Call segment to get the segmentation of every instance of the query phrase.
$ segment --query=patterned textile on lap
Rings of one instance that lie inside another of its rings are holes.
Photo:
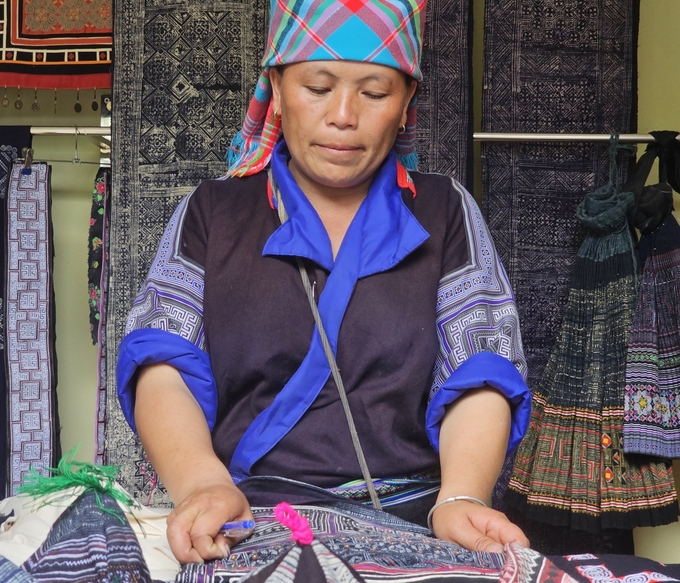
[[[532,519],[551,524],[596,533],[603,529],[631,529],[637,526],[656,526],[677,520],[678,509],[671,464],[624,455],[622,442],[625,377],[625,357],[636,297],[637,271],[627,214],[634,204],[633,192],[620,192],[615,185],[617,148],[615,139],[610,149],[610,183],[588,195],[578,208],[578,216],[588,232],[576,258],[573,281],[561,330],[540,384],[533,397],[532,423],[517,453],[515,466],[506,497],[509,503],[518,506]]]
[[[56,369],[53,284],[52,280],[53,248],[50,203],[50,167],[45,164],[32,164],[30,173],[24,173],[23,163],[15,163],[12,168],[6,200],[7,234],[7,299],[6,338],[8,345],[16,348],[7,354],[9,406],[8,411],[10,451],[9,459],[8,494],[13,495],[31,466],[42,472],[60,457],[59,427],[56,399]]]
[[[361,506],[340,503],[336,506],[295,506],[295,511],[308,520],[315,538],[310,551],[290,542],[289,531],[278,522],[273,508],[253,508],[257,527],[252,536],[232,549],[232,554],[228,559],[204,565],[196,564],[185,565],[177,578],[177,583],[227,583],[250,573],[243,581],[265,582],[281,563],[292,582],[318,583],[336,579],[325,579],[323,568],[334,568],[348,577],[343,581],[429,582],[448,583],[459,582],[478,583],[500,581],[504,583],[528,583],[548,581],[571,583],[571,578],[538,553],[516,546],[506,546],[506,555],[467,551],[456,545],[431,538],[427,529],[402,521],[385,513]],[[316,559],[323,567],[313,570],[310,566]],[[296,577],[297,568],[306,568]],[[315,578],[301,578],[311,574]]]
[[[295,510],[309,521],[314,538],[312,547],[303,545],[310,539],[296,536],[292,542],[290,531],[278,521],[273,507],[254,507],[256,526],[253,535],[235,547],[229,559],[201,564],[184,565],[175,579],[176,583],[233,583],[237,581],[268,582],[267,575],[285,572],[290,583],[335,582],[334,576],[346,583],[353,581],[419,583],[600,583],[655,583],[680,580],[680,566],[665,565],[637,557],[586,554],[578,556],[546,557],[532,550],[506,544],[504,555],[467,551],[453,544],[431,538],[427,529],[403,521],[388,514],[349,502],[319,505],[295,505]],[[121,509],[111,496],[101,493],[99,503],[93,491],[79,496],[56,520],[43,543],[19,566],[0,556],[0,583],[86,583],[98,582],[143,583],[153,581],[139,542],[142,535],[133,531],[127,519],[120,520],[115,514]],[[164,575],[161,580],[168,581],[172,578]]]

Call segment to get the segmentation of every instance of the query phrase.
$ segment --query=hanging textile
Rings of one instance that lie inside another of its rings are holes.
[[[482,130],[490,132],[609,133],[613,127],[622,132],[635,132],[638,0],[595,0],[577,5],[547,1],[498,0],[485,3],[484,73],[482,115]],[[586,143],[515,143],[489,142],[482,145],[483,212],[515,293],[528,369],[528,385],[533,391],[537,388],[563,318],[573,263],[584,233],[574,211],[585,195],[607,180],[606,146]],[[617,543],[617,535],[596,540],[555,528],[543,528],[540,523],[529,524],[524,516],[512,516],[544,554],[565,554],[583,544],[592,551],[609,553],[633,551],[632,535]],[[499,480],[498,493],[508,482],[510,463]]]
[[[56,397],[56,370],[53,286],[52,278],[53,252],[50,201],[50,167],[45,164],[32,164],[30,173],[24,173],[23,163],[15,163],[12,168],[6,200],[7,234],[6,244],[7,268],[5,287],[6,339],[8,348],[6,358],[9,404],[9,461],[8,494],[12,496],[31,467],[42,473],[60,457],[59,430]]]
[[[97,371],[98,387],[96,405],[95,457],[95,463],[104,464],[106,408],[106,299],[108,280],[110,194],[110,168],[103,168],[98,170],[93,189],[88,246],[88,301],[90,313],[90,326],[93,343],[97,346]]]
[[[102,288],[102,277],[105,271],[104,266],[108,259],[107,240],[110,191],[110,168],[100,168],[97,173],[93,189],[88,242],[88,302],[90,314],[90,330],[93,344],[97,344],[100,331],[102,305],[103,301]]]
[[[614,188],[616,141],[610,151],[611,165],[609,184],[589,194],[578,207],[577,216],[588,232],[576,256],[572,283],[561,329],[540,383],[533,396],[532,418],[529,429],[517,452],[514,471],[506,495],[508,502],[518,506],[530,517],[546,523],[596,533],[604,529],[631,529],[638,526],[656,526],[677,520],[678,509],[671,464],[624,456],[622,441],[626,351],[636,298],[637,274],[632,238],[628,223],[628,213],[634,206],[635,194]]]
[[[680,192],[680,144],[677,132],[651,132],[657,141],[650,145],[638,162],[630,180],[632,189],[637,198],[633,222],[642,235],[638,245],[640,262],[643,266],[640,289],[627,352],[624,430],[624,451],[666,458],[680,458],[680,227],[671,212],[673,207],[673,188]],[[659,157],[659,184],[644,186],[653,163]]]
[[[32,141],[32,137],[29,126],[0,126],[0,197],[6,196],[9,180],[9,176],[13,162],[16,158],[21,156],[23,147],[30,148]]]
[[[0,15],[0,75],[3,85],[16,88],[21,87],[44,89],[68,89],[102,87],[111,87],[112,33],[112,0],[75,0],[68,2],[56,0],[45,0],[41,3],[34,0],[6,0]]]
[[[107,377],[114,380],[118,345],[122,339],[128,312],[151,263],[164,228],[180,199],[202,181],[226,173],[225,152],[241,124],[262,66],[268,23],[268,0],[246,2],[224,1],[219,6],[175,4],[158,11],[138,0],[122,0],[115,5],[115,54],[125,56],[115,63],[113,98],[115,123],[113,127],[110,277],[106,323]],[[443,172],[469,182],[471,121],[470,110],[470,0],[429,0],[427,7],[425,32],[421,66],[425,78],[419,89],[416,144],[421,170]],[[120,479],[125,488],[143,503],[168,504],[168,500],[136,437],[131,433],[120,411],[115,386],[108,385],[105,409],[99,408],[106,421],[106,464],[121,466]]]
[[[20,126],[0,126],[0,203],[2,211],[0,215],[0,257],[5,258],[6,235],[5,230],[5,203],[12,166],[24,147],[30,148],[31,144],[30,127]],[[0,459],[5,460],[0,465],[0,499],[7,494],[7,477],[9,456],[7,431],[8,423],[7,412],[9,408],[9,397],[7,389],[5,362],[5,331],[4,302],[0,297],[0,425],[3,429],[0,433]],[[3,267],[0,271],[0,289],[4,298],[5,282],[5,271]]]

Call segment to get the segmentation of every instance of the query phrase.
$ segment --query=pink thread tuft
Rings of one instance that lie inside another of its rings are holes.
[[[277,504],[274,510],[276,519],[283,525],[289,528],[292,532],[291,538],[301,545],[310,545],[313,540],[313,534],[307,519],[299,515],[291,505],[285,502]]]

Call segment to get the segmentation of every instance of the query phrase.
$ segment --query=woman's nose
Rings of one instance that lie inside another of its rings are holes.
[[[355,95],[350,92],[336,91],[332,96],[327,114],[327,123],[334,125],[340,129],[352,128],[357,126],[360,113],[360,105]]]

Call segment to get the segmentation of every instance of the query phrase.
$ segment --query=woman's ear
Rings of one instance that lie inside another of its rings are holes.
[[[271,67],[269,72],[269,76],[272,92],[272,109],[280,114],[281,110],[281,83],[282,77],[281,73],[277,67]]]
[[[402,114],[401,123],[405,125],[407,121],[408,111],[409,107],[416,93],[418,87],[418,83],[414,78],[409,78],[409,83],[407,87],[406,98],[405,103]]]

